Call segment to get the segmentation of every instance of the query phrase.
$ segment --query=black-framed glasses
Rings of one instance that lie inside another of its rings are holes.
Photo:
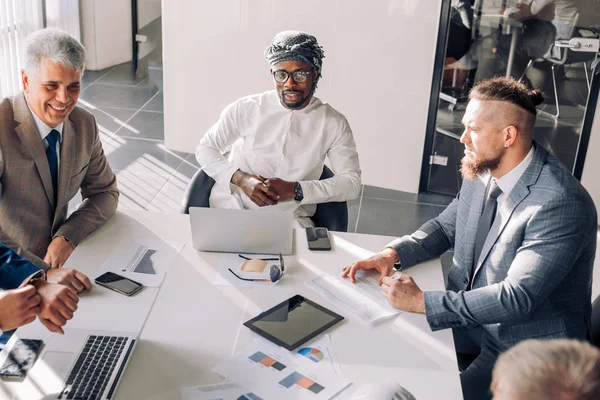
[[[306,71],[298,70],[291,73],[284,70],[278,70],[273,72],[273,76],[276,82],[280,83],[284,83],[289,79],[290,75],[296,83],[302,83],[306,81],[307,77],[311,75],[313,71]]]
[[[278,261],[278,264],[273,264],[269,266],[269,279],[244,278],[235,273],[230,267],[229,270],[234,276],[241,280],[248,281],[258,281],[277,282],[282,276],[284,272],[284,261],[283,257],[280,252],[277,258],[263,258],[257,259],[263,261]],[[240,254],[239,257],[248,260],[252,260],[252,258],[249,258]]]

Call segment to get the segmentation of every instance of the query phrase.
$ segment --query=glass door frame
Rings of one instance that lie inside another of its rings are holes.
[[[442,85],[442,78],[444,70],[444,63],[450,24],[451,0],[442,0],[438,34],[437,38],[429,106],[421,168],[418,193],[428,192],[430,171],[431,171],[430,157],[434,151],[438,107]],[[584,118],[582,124],[579,143],[572,172],[576,179],[580,180],[584,165],[600,91],[600,65],[592,74],[592,80],[585,109]]]

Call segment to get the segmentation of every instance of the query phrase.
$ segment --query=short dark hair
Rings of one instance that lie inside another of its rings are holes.
[[[504,101],[509,102],[527,111],[535,116],[536,114],[536,106],[540,104],[544,101],[544,97],[542,93],[539,89],[530,89],[524,84],[512,78],[499,77],[495,77],[490,79],[482,81],[473,87],[469,94],[469,99]]]

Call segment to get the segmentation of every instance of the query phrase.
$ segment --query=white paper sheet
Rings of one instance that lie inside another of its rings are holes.
[[[268,400],[249,390],[235,383],[222,383],[220,384],[205,385],[193,387],[185,387],[181,388],[181,392],[182,400]]]
[[[310,364],[299,364],[292,353],[282,348],[262,340],[256,340],[253,344],[214,368],[215,372],[225,377],[231,382],[235,382],[255,393],[261,394],[266,399],[281,399],[322,400],[329,399],[351,384],[351,381]]]
[[[305,283],[312,289],[319,293],[337,306],[347,309],[360,320],[366,323],[373,323],[383,318],[390,317],[399,314],[401,311],[392,307],[381,293],[381,289],[378,285],[379,273],[372,271],[358,271],[355,276],[357,282],[353,284],[349,278],[342,278],[340,272],[336,272],[323,275]]]
[[[136,281],[148,287],[159,287],[163,281],[166,274],[183,247],[181,243],[163,241],[157,238],[145,238],[117,248],[99,270],[97,276],[109,271]]]
[[[294,360],[300,365],[304,365],[311,368],[320,369],[339,376],[342,376],[342,370],[334,350],[330,335],[328,334],[322,334],[316,338],[302,345],[294,353]]]

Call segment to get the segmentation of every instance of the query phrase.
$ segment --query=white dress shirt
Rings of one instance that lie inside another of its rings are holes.
[[[494,222],[496,221],[502,205],[506,200],[517,183],[531,162],[535,151],[535,146],[532,145],[531,149],[523,160],[514,168],[500,178],[495,180],[502,192],[497,199],[497,208]],[[485,180],[489,182],[489,174],[487,174]],[[491,179],[496,179],[492,177]]]
[[[508,196],[515,186],[527,168],[530,164],[533,158],[535,151],[535,147],[532,145],[531,149],[526,156],[517,166],[497,180],[498,185],[502,191],[502,193],[497,199],[498,207],[497,209],[499,210],[501,206],[508,197]]]
[[[255,209],[259,208],[240,188],[230,183],[233,174],[238,170],[268,178],[276,177],[288,181],[298,181],[302,187],[304,198],[301,202],[290,200],[278,203],[268,209],[292,210],[301,226],[312,225],[309,218],[314,214],[317,203],[349,200],[357,197],[360,191],[361,175],[356,147],[352,132],[345,117],[330,106],[313,96],[308,105],[300,110],[289,110],[282,105],[276,91],[272,90],[263,93],[242,98],[226,107],[218,120],[203,137],[196,150],[196,158],[207,174],[215,179],[216,183],[212,190],[209,201],[211,207],[246,209]],[[326,157],[335,177],[319,181]],[[228,160],[222,155],[230,151]]]
[[[45,148],[47,151],[49,144],[47,140],[46,141],[46,136],[53,130],[59,131],[59,141],[57,144],[56,148],[58,164],[58,168],[57,171],[60,171],[60,144],[62,144],[62,135],[64,124],[65,123],[61,123],[54,128],[52,128],[45,124],[30,108],[31,113],[33,116],[36,123],[37,128]]]

